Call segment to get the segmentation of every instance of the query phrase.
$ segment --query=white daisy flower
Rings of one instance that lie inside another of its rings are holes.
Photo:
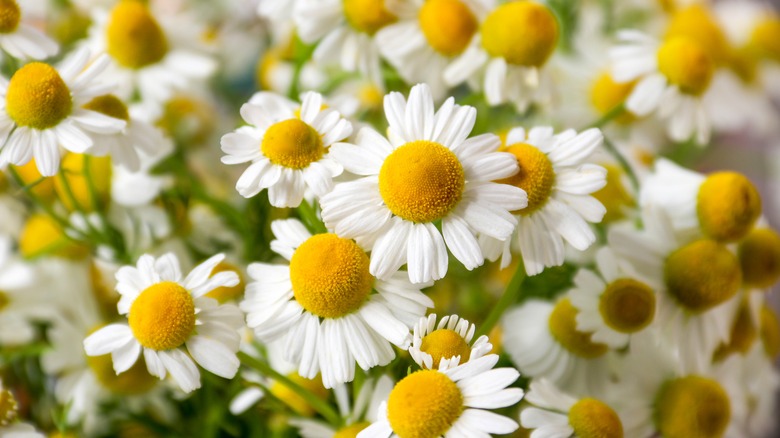
[[[648,328],[655,319],[656,299],[655,290],[661,288],[650,279],[641,279],[632,266],[623,259],[619,259],[609,247],[602,247],[596,254],[596,272],[586,269],[580,269],[574,277],[574,288],[570,289],[569,296],[572,304],[577,310],[577,327],[579,331],[592,333],[591,340],[608,345],[611,349],[621,349],[627,345],[632,335]]]
[[[204,295],[218,287],[236,285],[239,280],[235,272],[221,272],[211,276],[212,271],[225,257],[219,253],[199,265],[183,278],[177,258],[169,253],[156,259],[149,255],[140,256],[136,267],[124,266],[115,274],[118,282],[116,288],[121,297],[117,307],[120,314],[128,316],[128,324],[115,323],[102,328],[84,340],[84,347],[88,356],[99,356],[111,353],[114,370],[119,374],[128,370],[136,363],[142,351],[149,373],[162,379],[169,373],[183,391],[190,392],[200,387],[200,374],[195,363],[221,377],[232,378],[238,370],[239,361],[236,355],[240,341],[238,330],[243,326],[241,314],[236,306],[220,304]]]
[[[479,241],[490,259],[494,260],[502,254],[502,267],[508,266],[511,260],[510,246],[521,254],[527,274],[532,275],[540,273],[545,267],[558,266],[564,262],[564,240],[577,250],[584,251],[595,242],[596,236],[588,223],[599,223],[606,212],[605,207],[591,195],[606,185],[607,170],[602,167],[588,162],[593,152],[601,145],[603,138],[601,131],[595,128],[577,134],[573,129],[554,135],[551,127],[536,127],[527,132],[522,128],[514,128],[507,134],[505,150],[515,157],[520,170],[516,175],[500,181],[523,189],[528,197],[528,207],[513,213],[518,223],[512,238],[501,242],[483,233]]]
[[[492,182],[498,179],[510,177],[517,172],[517,160],[510,154],[496,152],[501,142],[496,135],[488,134],[468,138],[477,117],[473,107],[454,105],[454,99],[448,98],[436,113],[430,88],[421,83],[412,88],[408,102],[396,91],[385,96],[385,110],[389,123],[389,141],[370,128],[361,129],[356,138],[356,145],[344,143],[333,145],[331,153],[349,172],[363,177],[337,185],[332,192],[321,199],[322,215],[325,224],[341,236],[357,239],[362,244],[372,247],[370,271],[378,278],[388,278],[406,263],[410,280],[415,283],[439,279],[446,274],[448,266],[447,248],[470,271],[484,262],[484,256],[475,236],[479,233],[501,240],[509,238],[516,224],[516,219],[508,212],[526,207],[526,195],[522,189]],[[434,224],[441,220],[441,232]]]
[[[60,161],[60,145],[72,152],[83,153],[93,146],[93,141],[87,133],[113,134],[125,127],[125,122],[81,107],[90,99],[107,91],[107,86],[96,82],[96,78],[104,69],[109,61],[107,57],[101,56],[88,65],[89,51],[81,50],[72,54],[56,69],[48,64],[37,62],[26,64],[14,73],[10,81],[0,80],[0,141],[4,144],[0,153],[0,166],[6,163],[22,166],[34,158],[42,176],[52,176],[58,172]]]
[[[410,354],[415,362],[422,368],[429,369],[447,369],[483,356],[491,351],[493,347],[485,334],[481,336],[471,344],[475,331],[475,325],[464,319],[460,318],[456,315],[449,315],[442,317],[437,326],[436,323],[437,315],[435,313],[421,318],[414,327],[412,345],[409,349]]]
[[[222,163],[229,164],[252,162],[236,183],[236,188],[241,195],[248,198],[267,188],[271,205],[278,207],[297,207],[301,202],[307,188],[318,197],[332,190],[333,177],[340,175],[344,169],[330,157],[329,151],[332,144],[351,135],[353,126],[335,110],[323,107],[322,95],[314,92],[308,92],[304,94],[300,105],[273,93],[259,92],[240,108],[242,117],[251,126],[244,126],[222,137],[222,151],[229,155],[222,156]]]
[[[491,434],[509,434],[519,427],[514,420],[486,410],[512,406],[524,396],[521,388],[507,388],[520,376],[516,369],[510,368],[493,369],[498,360],[498,355],[491,354],[447,370],[421,370],[408,375],[397,383],[379,409],[377,421],[359,433],[357,438],[378,438],[414,436],[441,437],[487,436]]]
[[[320,371],[326,388],[354,379],[355,362],[364,370],[389,363],[395,356],[391,344],[406,349],[410,343],[409,329],[434,303],[419,290],[429,284],[413,285],[406,280],[405,273],[399,272],[387,279],[374,278],[369,272],[368,254],[352,240],[328,233],[312,236],[297,219],[273,221],[272,228],[277,239],[270,244],[273,250],[290,261],[289,265],[249,264],[248,274],[254,281],[249,283],[241,307],[247,314],[247,323],[261,342],[268,342],[281,338],[285,338],[284,358],[298,366],[298,374],[311,379]]]
[[[57,43],[46,35],[34,27],[22,22],[24,11],[16,0],[4,0],[0,6],[0,48],[13,57],[23,60],[31,59],[40,60],[56,55],[59,50]]]

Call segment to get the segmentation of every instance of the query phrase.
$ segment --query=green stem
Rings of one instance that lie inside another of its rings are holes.
[[[332,425],[337,426],[341,424],[341,419],[338,413],[325,401],[319,398],[315,395],[286,376],[273,369],[269,364],[264,361],[251,356],[239,350],[238,357],[242,363],[251,367],[284,385],[304,399],[309,404]]]
[[[603,137],[603,143],[605,148],[619,163],[626,173],[636,193],[638,193],[640,185],[639,180],[636,174],[633,169],[624,156],[610,140],[606,137]]]
[[[32,201],[35,204],[43,210],[61,226],[64,228],[70,225],[68,221],[58,215],[51,206],[32,192],[33,185],[25,185],[24,181],[13,166],[9,166],[8,169],[14,179],[24,192],[25,191]]]
[[[616,118],[622,115],[625,111],[625,103],[620,103],[608,111],[601,117],[594,122],[588,125],[587,128],[600,128],[606,125],[612,121]]]
[[[318,217],[314,208],[307,200],[303,199],[297,210],[303,221],[310,231],[316,234],[326,233],[329,231]]]
[[[507,308],[516,302],[521,290],[521,286],[526,277],[526,273],[524,264],[520,258],[516,270],[498,302],[497,302],[486,319],[481,325],[474,336],[478,338],[483,335],[487,335],[498,322]]]

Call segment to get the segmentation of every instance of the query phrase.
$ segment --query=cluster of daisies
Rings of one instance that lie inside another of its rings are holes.
[[[780,279],[780,205],[771,194],[780,188],[780,14],[762,2],[687,0],[227,0],[0,0],[0,437],[257,436],[320,438],[463,438],[507,435],[537,438],[770,437],[776,433],[780,323],[771,291]]]

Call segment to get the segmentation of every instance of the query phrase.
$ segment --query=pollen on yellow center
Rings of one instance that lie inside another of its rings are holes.
[[[373,285],[373,278],[369,272],[369,259],[365,252],[353,241],[333,234],[319,234],[311,237],[297,248],[290,262],[290,276],[296,301],[306,310],[315,315],[325,318],[338,318],[357,311],[369,296]]]
[[[603,344],[591,341],[591,333],[578,331],[576,327],[576,321],[577,309],[573,306],[567,297],[558,301],[550,315],[548,324],[552,336],[567,350],[573,354],[585,358],[596,358],[602,356],[608,351],[608,347]]]
[[[519,169],[515,175],[497,182],[511,185],[521,188],[528,194],[528,204],[526,208],[513,212],[514,214],[530,215],[545,205],[552,193],[555,181],[555,174],[552,163],[547,155],[534,146],[524,143],[517,143],[507,147],[503,150],[512,154],[516,157]]]
[[[158,380],[147,371],[146,364],[142,356],[129,370],[117,375],[113,368],[113,363],[110,355],[104,355],[102,356],[87,356],[87,363],[92,370],[97,380],[102,386],[116,394],[123,395],[134,395],[146,393],[154,387]]]
[[[98,112],[108,116],[126,121],[130,120],[128,108],[124,102],[114,95],[110,94],[95,97],[89,102],[83,106],[86,109]]]
[[[601,401],[591,398],[585,398],[580,400],[571,407],[568,414],[569,423],[574,430],[574,436],[581,438],[622,438],[624,435],[622,423],[620,419],[613,409]]]
[[[139,69],[158,62],[164,58],[168,51],[168,42],[163,31],[145,3],[139,0],[122,0],[112,10],[106,30],[107,53],[122,66],[131,69]]]
[[[751,34],[749,45],[751,51],[761,58],[766,58],[780,63],[780,16],[772,15],[763,19],[756,25]]]
[[[696,42],[709,56],[715,64],[723,64],[729,56],[730,49],[725,34],[705,5],[693,5],[673,12],[666,30],[665,39],[684,37]]]
[[[134,336],[143,347],[158,350],[168,350],[181,346],[191,335],[195,327],[196,318],[194,301],[189,291],[175,282],[166,281],[154,284],[145,289],[135,300],[131,306],[128,318],[129,324]]]
[[[734,353],[746,354],[750,349],[758,337],[758,328],[754,322],[747,301],[743,300],[740,306],[731,328],[730,338],[728,343],[721,344],[715,352],[714,357],[715,360],[720,360]]]
[[[344,427],[338,430],[331,438],[356,438],[359,432],[368,427],[370,423],[365,421],[352,424]]]
[[[677,86],[684,93],[696,96],[700,95],[708,89],[714,72],[714,64],[711,58],[703,48],[694,40],[684,37],[675,37],[665,41],[658,51],[657,58],[659,71],[665,76],[669,82]]]
[[[431,355],[433,360],[432,369],[438,369],[441,359],[449,359],[456,356],[460,356],[460,363],[464,363],[468,361],[470,356],[471,350],[465,339],[452,329],[439,329],[435,330],[423,337],[420,350]]]
[[[697,313],[706,311],[726,301],[735,295],[740,287],[742,278],[738,259],[724,246],[712,240],[703,239],[688,244],[672,252],[665,261],[664,274],[665,282],[669,292],[681,306],[691,312]]]
[[[697,194],[697,214],[703,232],[710,237],[719,241],[731,242],[743,238],[751,229],[760,215],[762,207],[761,198],[757,190],[750,180],[740,173],[732,172],[717,172],[708,176],[702,184]]]
[[[397,20],[396,16],[386,9],[384,0],[343,0],[344,12],[347,21],[355,30],[372,35],[385,26],[393,23]]]
[[[449,430],[461,414],[463,407],[463,396],[460,390],[452,380],[444,374],[434,370],[421,370],[407,376],[397,383],[389,395],[387,405],[387,416],[393,432],[401,438],[430,438],[439,437]]]
[[[270,391],[274,396],[289,406],[296,413],[303,416],[313,416],[316,412],[306,399],[286,385],[277,381],[271,386]],[[296,371],[286,376],[295,383],[304,388],[319,399],[324,400],[328,398],[329,391],[323,385],[320,377],[318,376],[313,379],[307,379],[300,376]]]
[[[301,169],[320,159],[325,151],[322,139],[318,132],[308,124],[299,119],[295,118],[279,122],[271,126],[264,134],[261,145],[262,152],[274,164],[294,169]]]
[[[414,222],[431,222],[443,217],[451,211],[461,200],[465,183],[465,174],[461,163],[453,152],[439,143],[423,140],[419,140],[404,144],[398,148],[385,159],[379,174],[379,191],[385,203],[392,213],[406,220]]]
[[[418,18],[421,29],[429,45],[439,53],[445,56],[457,56],[465,50],[478,28],[477,19],[469,7],[460,0],[427,0],[420,9]]]
[[[487,17],[481,26],[482,44],[486,51],[493,57],[502,57],[510,64],[531,67],[539,67],[543,65],[554,51],[559,37],[559,26],[554,15],[547,6],[533,1],[516,1],[502,4],[494,9]]]
[[[19,6],[15,0],[0,0],[0,34],[14,32],[17,28],[20,22],[21,16],[21,11]]]
[[[0,427],[6,426],[13,422],[18,417],[18,404],[12,393],[8,390],[0,387]]]
[[[760,315],[760,335],[766,354],[773,359],[777,358],[780,353],[780,321],[776,313],[771,307],[764,305],[761,310]]]
[[[625,101],[632,91],[637,81],[632,81],[619,83],[614,80],[609,72],[604,72],[597,77],[592,85],[590,91],[590,100],[596,110],[602,115],[607,113]],[[615,119],[618,122],[624,124],[634,121],[635,117],[629,112],[625,112]]]
[[[767,228],[759,228],[751,231],[739,245],[738,254],[743,275],[743,282],[749,286],[759,288],[768,288],[775,284],[780,278],[780,235],[774,230]]]
[[[606,324],[611,328],[622,333],[633,333],[641,330],[652,322],[655,314],[655,294],[649,286],[636,280],[627,278],[622,278],[611,282],[601,296],[599,303],[599,310]]]
[[[72,106],[72,100],[69,88],[54,68],[47,64],[38,62],[33,62],[27,64],[15,72],[9,83],[6,96],[6,109],[9,116],[17,125],[42,130],[54,127],[71,114]]]
[[[215,289],[206,294],[207,297],[215,299],[222,303],[239,298],[244,290],[246,282],[241,270],[236,266],[230,263],[222,261],[212,270],[212,276],[220,272],[235,272],[239,277],[239,283],[233,287],[222,286]]]
[[[61,171],[54,179],[55,190],[60,200],[67,209],[71,211],[77,210],[94,211],[107,204],[110,198],[112,171],[111,159],[109,155],[101,157],[90,156],[86,154],[69,153],[62,159]]]
[[[729,397],[722,387],[716,381],[698,376],[687,376],[666,382],[660,389],[655,401],[655,413],[654,418],[656,426],[662,436],[666,438],[689,438],[693,437],[712,438],[721,437],[730,421],[731,413],[731,407]]]

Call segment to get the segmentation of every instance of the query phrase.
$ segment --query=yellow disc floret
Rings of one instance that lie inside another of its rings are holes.
[[[743,282],[750,287],[767,288],[775,284],[780,277],[780,235],[772,229],[766,228],[752,230],[739,245],[738,254],[743,275]]]
[[[736,294],[741,284],[741,273],[738,259],[724,246],[714,241],[705,239],[690,243],[672,252],[666,260],[664,268],[664,275],[669,294],[676,299],[678,303],[690,312],[699,313],[710,309],[728,300]]]
[[[577,309],[573,306],[567,297],[558,301],[550,315],[549,320],[549,328],[552,335],[564,348],[573,354],[585,358],[596,358],[602,356],[608,351],[608,347],[603,344],[591,341],[591,333],[578,331],[576,328],[576,321]]]
[[[325,151],[321,137],[317,131],[306,123],[297,118],[281,121],[271,126],[265,133],[262,140],[261,149],[264,155],[274,164],[294,169],[301,169],[318,160],[322,157]]]
[[[465,183],[465,174],[462,166],[456,155],[452,151],[440,144],[423,139],[405,144],[398,148],[385,159],[379,174],[379,191],[385,203],[392,213],[406,220],[414,222],[431,222],[443,217],[453,209],[461,199]]]
[[[503,4],[495,8],[487,17],[481,26],[482,44],[486,51],[493,57],[502,57],[510,64],[531,67],[540,67],[545,63],[556,47],[559,35],[559,27],[555,17],[548,7],[532,1],[517,1]]]
[[[760,215],[762,207],[761,197],[753,184],[744,175],[734,172],[717,172],[708,176],[702,184],[698,192],[697,201],[697,215],[703,232],[708,236],[719,241],[731,242],[743,238],[751,229]]]
[[[385,26],[391,24],[397,20],[397,17],[386,9],[384,0],[343,0],[344,14],[347,21],[355,30],[372,35]]]
[[[0,0],[0,34],[14,32],[17,28],[20,22],[21,16],[21,11],[19,6],[15,0]]]
[[[177,283],[168,281],[164,281],[148,287],[137,297],[131,306],[128,318],[129,324],[134,336],[143,347],[158,350],[167,350],[179,347],[189,338],[195,327],[196,318],[194,301],[189,291]]]
[[[5,389],[0,386],[0,427],[6,426],[13,422],[18,416],[18,404],[14,396],[9,390]]]
[[[352,424],[344,427],[338,430],[331,438],[356,438],[359,432],[368,427],[370,423],[365,421]]]
[[[89,102],[83,106],[86,109],[98,112],[107,116],[123,120],[127,122],[130,120],[128,108],[124,102],[114,95],[110,94],[95,97]]]
[[[178,144],[188,147],[202,144],[208,140],[216,125],[213,116],[214,108],[207,102],[188,96],[175,96],[167,101],[163,107],[162,114],[156,122],[156,126],[160,127],[167,135],[176,139]]]
[[[365,252],[352,240],[338,237],[334,234],[318,234],[308,239],[296,249],[290,262],[290,276],[296,301],[305,309],[315,315],[325,318],[338,318],[359,310],[372,291],[373,279],[369,272],[369,259]]]
[[[297,392],[293,390],[288,386],[278,381],[271,386],[270,391],[274,396],[289,406],[296,413],[303,416],[313,416],[316,412],[306,399],[305,399]],[[319,375],[313,379],[308,379],[300,376],[297,372],[294,372],[286,376],[295,383],[304,388],[319,399],[324,400],[328,398],[329,391],[323,385]]]
[[[658,51],[657,58],[659,71],[665,76],[669,82],[675,85],[684,93],[696,96],[700,95],[708,89],[714,72],[714,64],[708,54],[697,42],[685,37],[676,37],[665,41]]]
[[[751,34],[749,45],[751,51],[761,58],[769,59],[780,63],[780,17],[776,15],[771,15],[758,22]]]
[[[427,0],[420,9],[418,16],[420,27],[429,45],[439,53],[445,56],[456,56],[465,50],[478,28],[478,22],[470,8],[460,0]]]
[[[620,419],[613,409],[601,401],[591,398],[585,398],[580,400],[571,407],[568,414],[569,423],[574,430],[574,436],[581,438],[623,438],[623,427]]]
[[[9,116],[17,125],[42,130],[54,127],[71,114],[72,106],[72,98],[68,87],[55,69],[48,64],[37,62],[33,62],[25,65],[14,73],[9,83],[6,96],[6,110]]]
[[[606,181],[606,185],[601,189],[591,194],[595,199],[602,203],[606,209],[606,213],[602,219],[602,223],[608,223],[622,219],[625,215],[628,208],[633,206],[635,202],[633,197],[630,192],[626,189],[623,179],[625,172],[622,167],[612,164],[603,163],[602,166],[607,170]]]
[[[754,322],[748,302],[743,300],[732,325],[729,342],[720,345],[714,354],[714,360],[720,360],[733,353],[746,354],[750,350],[758,336],[758,328]]]
[[[98,381],[102,386],[116,394],[123,395],[134,395],[146,393],[154,387],[158,380],[147,371],[146,364],[142,356],[129,370],[117,375],[114,370],[111,355],[104,355],[102,356],[87,356],[87,362],[93,373]]]
[[[460,356],[460,363],[464,363],[469,360],[471,349],[463,337],[453,330],[449,329],[437,329],[423,337],[420,350],[431,355],[433,360],[432,369],[438,369],[441,359],[449,359],[456,356]]]
[[[726,61],[729,55],[729,46],[727,40],[723,31],[707,8],[701,5],[693,5],[688,7],[678,10],[672,15],[666,30],[665,38],[685,37],[694,41],[703,49],[716,64],[721,64]]]
[[[655,424],[661,435],[666,438],[716,438],[722,436],[730,421],[731,413],[731,407],[728,395],[716,381],[698,376],[688,376],[667,381],[660,389],[655,401]]]
[[[434,370],[422,370],[409,375],[397,383],[389,395],[387,403],[387,416],[393,432],[402,438],[430,438],[439,437],[449,430],[461,414],[463,407],[463,396],[460,390],[452,380],[444,374]]]
[[[62,159],[61,167],[62,171],[54,178],[55,191],[63,204],[70,211],[78,210],[89,211],[94,211],[107,204],[110,198],[112,169],[110,156],[96,157],[85,154],[69,153]]]
[[[239,278],[239,283],[233,287],[223,286],[214,289],[205,295],[208,297],[215,299],[222,303],[239,298],[244,291],[246,282],[241,270],[236,266],[230,263],[222,261],[212,270],[212,276],[220,272],[235,272]]]
[[[87,255],[89,250],[88,248],[70,239],[64,232],[59,223],[49,216],[45,214],[36,213],[30,216],[24,226],[19,241],[19,250],[23,257],[28,258],[34,258],[43,255],[52,255],[70,259],[80,259]]]
[[[636,280],[628,278],[621,278],[610,283],[602,294],[599,301],[599,310],[606,324],[611,328],[622,333],[633,333],[641,330],[652,322],[655,314],[655,294],[649,286]]]
[[[619,83],[614,80],[609,72],[602,72],[597,78],[591,87],[590,92],[590,100],[595,109],[602,115],[606,114],[625,101],[632,91],[637,81],[632,81]],[[625,112],[615,119],[618,123],[630,123],[636,118],[629,112]]]
[[[512,213],[524,215],[529,215],[543,207],[551,196],[555,181],[555,174],[552,163],[547,155],[534,146],[523,143],[509,145],[504,151],[512,154],[516,157],[519,169],[515,175],[497,182],[521,188],[527,193],[528,201],[527,207]]]
[[[139,69],[158,62],[164,58],[168,51],[168,44],[165,34],[144,2],[137,0],[122,0],[112,10],[106,30],[107,53],[123,67],[131,69]]]
[[[780,353],[780,322],[776,313],[771,307],[764,305],[761,310],[760,317],[760,336],[767,356],[773,359],[777,358]]]

